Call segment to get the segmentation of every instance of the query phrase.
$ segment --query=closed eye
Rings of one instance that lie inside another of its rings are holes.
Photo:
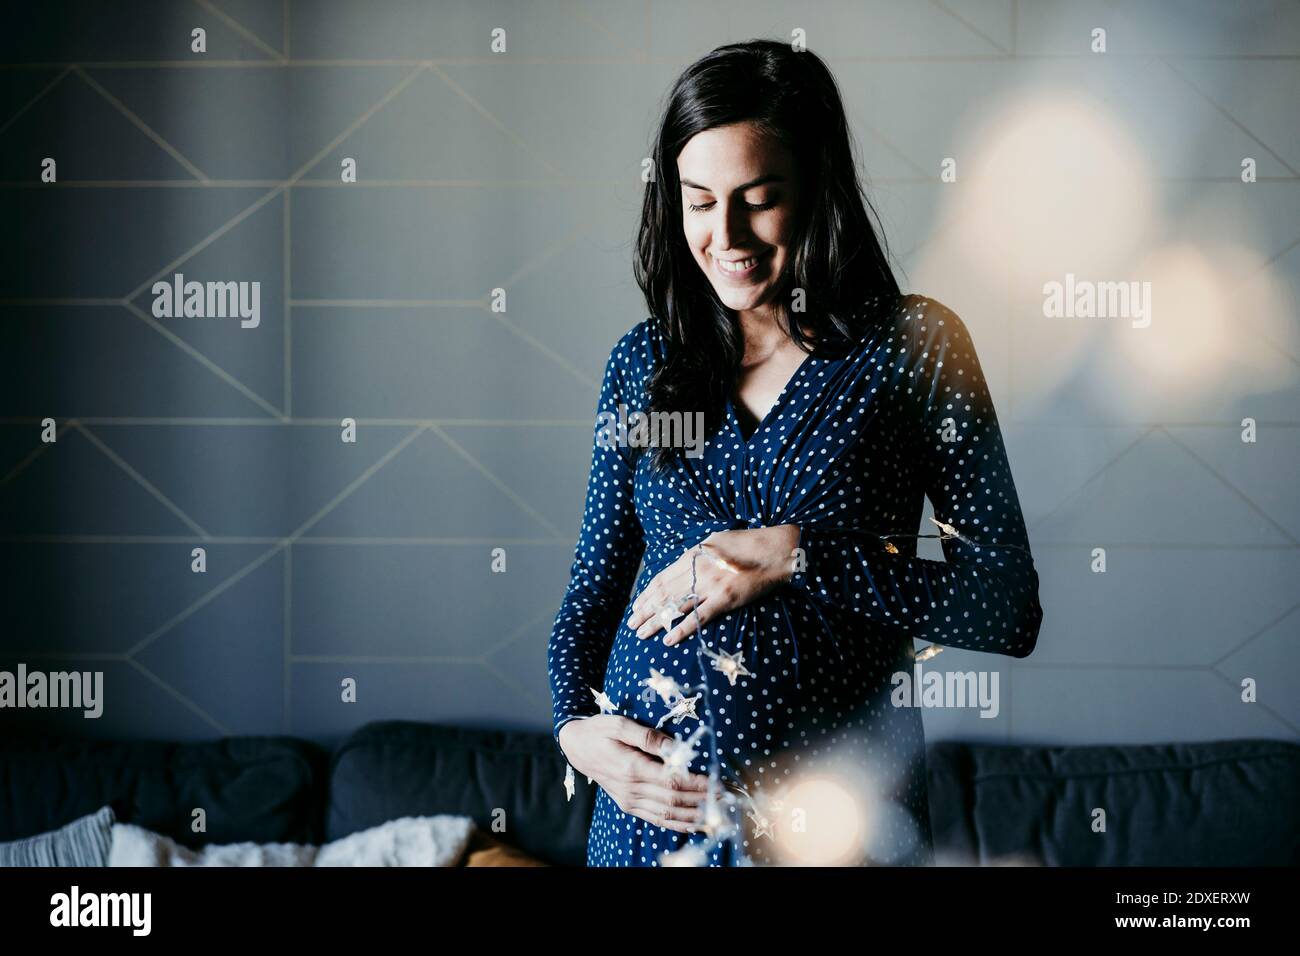
[[[745,202],[745,207],[751,210],[757,211],[770,208],[775,205],[775,202],[771,202],[756,204]],[[711,202],[698,205],[689,203],[688,207],[691,211],[698,212],[706,211],[714,206],[717,202]]]

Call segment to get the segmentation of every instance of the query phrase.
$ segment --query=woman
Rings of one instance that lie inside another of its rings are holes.
[[[969,333],[960,318],[932,299],[902,295],[866,211],[839,92],[822,60],[779,43],[756,41],[720,47],[687,69],[674,85],[653,150],[655,176],[646,188],[635,271],[652,313],[619,340],[606,365],[597,413],[703,411],[707,438],[702,457],[611,441],[611,427],[598,421],[581,535],[549,646],[555,736],[572,769],[599,785],[587,849],[589,865],[740,864],[797,860],[810,831],[842,843],[844,863],[924,864],[932,860],[921,715],[897,689],[916,675],[914,640],[1023,658],[1034,648],[1042,619],[1036,574],[997,419]],[[943,524],[944,562],[915,557],[924,495]]]

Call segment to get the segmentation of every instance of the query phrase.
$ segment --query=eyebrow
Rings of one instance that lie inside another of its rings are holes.
[[[767,174],[749,182],[742,184],[736,188],[735,192],[742,192],[772,182],[785,182],[785,177],[775,174]],[[693,188],[708,192],[714,192],[710,188],[699,184],[687,179],[682,179],[680,183],[684,186]]]

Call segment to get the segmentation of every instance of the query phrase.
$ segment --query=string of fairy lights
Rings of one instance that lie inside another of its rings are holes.
[[[715,723],[709,700],[708,670],[719,673],[735,688],[737,680],[756,676],[744,663],[743,648],[731,653],[710,648],[704,636],[697,598],[697,560],[704,551],[703,541],[692,550],[690,592],[676,601],[664,601],[656,611],[667,633],[681,614],[680,606],[688,601],[696,602],[689,613],[695,617],[696,658],[700,671],[701,684],[684,686],[653,668],[641,683],[647,695],[656,695],[668,709],[655,725],[657,730],[691,717],[700,723],[686,738],[674,736],[659,757],[671,774],[686,774],[699,755],[697,746],[704,735],[717,739]],[[691,840],[678,849],[661,853],[658,862],[664,866],[705,866],[713,851],[731,840],[740,865],[752,865],[738,818],[743,814],[752,822],[752,838],[775,837],[773,816],[781,810],[780,801],[762,792],[750,792],[737,775],[724,780],[718,746],[709,747],[708,787],[698,828],[704,839]],[[976,548],[1030,550],[1015,544],[981,545],[949,523],[930,517],[940,532],[911,534],[862,532],[877,539],[886,553],[899,554],[894,538],[957,540]],[[618,707],[603,690],[589,688],[601,714],[618,714]],[[931,644],[912,655],[917,662],[930,660],[943,650],[943,645]],[[564,785],[568,800],[575,794],[575,771],[567,762]],[[723,570],[737,575],[741,571],[719,556],[708,554],[708,558]],[[700,718],[695,709],[703,699],[704,716]]]

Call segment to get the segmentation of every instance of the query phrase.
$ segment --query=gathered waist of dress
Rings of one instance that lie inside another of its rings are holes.
[[[812,532],[839,535],[858,543],[875,543],[883,545],[884,535],[895,538],[894,545],[904,556],[915,555],[916,534],[909,535],[899,531],[862,528],[855,525],[831,524],[826,521],[793,517],[770,519],[752,516],[724,518],[694,522],[689,532],[658,540],[648,535],[644,559],[648,580],[716,532],[731,530],[750,530],[796,523],[805,534]]]

